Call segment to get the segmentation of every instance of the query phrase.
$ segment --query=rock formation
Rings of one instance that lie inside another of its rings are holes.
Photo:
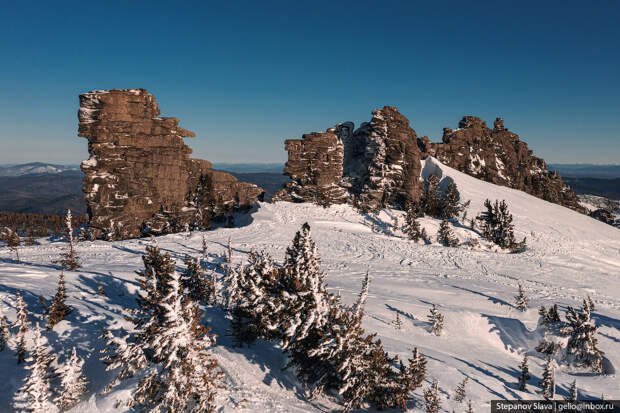
[[[454,130],[444,127],[442,143],[430,143],[427,138],[422,138],[419,142],[424,157],[433,156],[446,165],[480,179],[496,184],[521,190],[540,198],[583,212],[576,196],[569,187],[564,185],[561,178],[557,173],[549,171],[544,160],[533,155],[526,143],[520,140],[518,135],[505,128],[503,119],[499,118],[495,120],[493,129],[488,128],[485,122],[475,116],[465,116],[459,123],[459,128]]]
[[[286,184],[284,189],[274,195],[274,200],[312,201],[324,204],[355,202],[365,209],[374,210],[383,206],[403,207],[408,202],[418,202],[423,192],[423,186],[420,180],[420,160],[432,155],[449,166],[483,180],[521,190],[546,200],[583,212],[574,193],[565,185],[557,173],[549,171],[544,160],[532,155],[525,142],[520,141],[519,136],[507,130],[500,118],[496,119],[493,129],[488,128],[484,122],[477,117],[467,116],[461,120],[457,130],[444,128],[443,143],[431,143],[427,137],[418,138],[407,119],[393,107],[387,106],[373,112],[373,119],[356,130],[351,122],[342,123],[322,133],[307,134],[300,140],[286,140],[286,147],[289,157],[284,173],[292,178],[292,182]]]
[[[151,233],[157,234],[178,231],[188,226],[201,227],[196,221],[198,214],[221,215],[234,208],[250,208],[261,195],[263,191],[255,185],[239,182],[230,174],[211,170],[211,165],[208,161],[188,158],[192,151],[183,141],[183,137],[194,137],[193,133],[178,126],[179,119],[159,116],[160,112],[154,97],[142,89],[115,90],[94,91],[80,95],[79,123],[78,136],[87,138],[90,158],[82,163],[81,168],[86,174],[83,185],[89,216],[89,234],[92,238],[113,239],[124,239],[138,237]]]
[[[423,189],[418,178],[421,169],[419,149],[417,145],[415,131],[409,127],[409,121],[394,108],[387,106],[382,109],[375,110],[371,121],[363,124],[356,131],[352,122],[346,122],[329,129],[323,133],[304,134],[301,140],[286,140],[285,146],[289,156],[284,173],[292,178],[292,182],[286,184],[284,189],[274,195],[274,200],[309,201],[326,205],[351,201],[359,202],[366,209],[373,210],[387,205],[402,207],[409,201],[418,199]]]

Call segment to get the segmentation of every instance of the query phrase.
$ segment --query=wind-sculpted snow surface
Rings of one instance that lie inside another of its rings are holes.
[[[441,170],[442,179],[452,179],[458,186],[463,200],[471,200],[467,216],[473,217],[483,210],[484,199],[505,199],[514,218],[516,239],[527,237],[527,251],[516,254],[459,246],[455,248],[442,247],[435,240],[440,221],[426,217],[419,220],[434,242],[429,245],[412,242],[392,225],[395,214],[403,221],[401,211],[383,210],[377,215],[361,215],[346,204],[325,208],[309,203],[261,203],[245,227],[156,237],[161,250],[171,253],[181,271],[185,254],[200,255],[203,234],[209,242],[209,262],[203,262],[208,270],[221,271],[217,265],[231,238],[234,265],[245,260],[251,248],[264,249],[281,263],[287,247],[304,222],[310,223],[330,292],[340,291],[344,302],[355,302],[367,270],[372,279],[367,299],[364,327],[367,332],[377,332],[387,351],[406,360],[415,346],[428,358],[425,388],[437,377],[444,411],[465,409],[454,400],[454,390],[465,377],[470,377],[465,389],[475,411],[488,411],[490,399],[539,398],[536,392],[545,361],[534,349],[541,337],[536,309],[558,303],[562,316],[567,306],[579,307],[584,296],[591,295],[596,307],[592,317],[599,326],[598,347],[605,352],[604,364],[610,372],[620,366],[620,230],[584,215],[511,188],[487,183],[447,167],[430,158],[422,163],[422,170]],[[130,397],[137,382],[129,380],[107,396],[97,395],[113,377],[98,359],[102,342],[97,338],[104,327],[114,330],[131,327],[121,314],[121,308],[135,306],[136,278],[134,271],[142,267],[141,256],[150,240],[130,240],[114,242],[81,242],[76,247],[83,266],[78,272],[66,272],[67,302],[74,310],[51,331],[42,332],[62,362],[69,356],[73,344],[85,362],[85,371],[91,382],[87,396],[74,412],[113,412],[116,399]],[[280,370],[286,363],[278,346],[262,341],[246,349],[233,348],[229,322],[221,311],[208,307],[206,321],[219,336],[213,351],[224,371],[227,389],[219,392],[215,402],[226,412],[294,412],[331,411],[339,408],[335,402],[324,396],[311,400],[307,399],[293,372]],[[21,248],[22,265],[13,261],[13,253],[4,249],[0,254],[0,310],[11,321],[15,321],[16,293],[22,291],[33,322],[41,320],[42,310],[37,296],[51,297],[55,291],[59,269],[49,264],[62,244],[41,240],[42,245]],[[585,375],[561,365],[556,371],[557,397],[565,396],[571,383],[576,379],[580,398],[620,398],[616,375]],[[17,365],[13,347],[0,352],[0,368],[6,380],[0,381],[0,411],[10,411],[9,402],[27,373],[22,364]],[[445,319],[441,336],[430,334],[427,316],[434,303]],[[527,353],[531,372],[527,393],[518,390],[518,366]],[[520,283],[529,301],[529,309],[521,313],[513,303]],[[453,231],[462,243],[476,234],[468,228],[456,225]],[[422,389],[416,390],[410,411],[421,411]],[[398,312],[403,328],[397,331],[392,323]],[[96,293],[99,283],[108,297]]]

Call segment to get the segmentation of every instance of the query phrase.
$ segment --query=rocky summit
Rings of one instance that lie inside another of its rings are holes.
[[[78,136],[87,138],[90,158],[82,162],[81,168],[86,175],[83,182],[83,188],[88,208],[89,220],[88,236],[97,239],[127,239],[152,234],[175,232],[196,224],[196,217],[205,215],[218,217],[235,209],[249,209],[264,191],[255,185],[238,181],[230,174],[211,170],[211,163],[205,160],[189,158],[192,151],[183,141],[183,137],[195,137],[194,133],[179,127],[179,119],[159,116],[160,112],[154,96],[143,89],[95,90],[80,96]]]
[[[503,119],[497,117],[491,130],[481,119],[473,116],[464,116],[456,129],[444,128],[442,143],[430,143],[427,138],[421,138],[420,145],[424,157],[433,156],[448,166],[488,182],[524,191],[539,198],[583,212],[577,197],[569,187],[564,184],[559,174],[548,170],[544,160],[534,155],[525,142],[521,141],[518,135],[505,128]]]
[[[420,172],[420,153],[416,141],[417,135],[409,125],[409,121],[393,107],[387,107],[373,111],[373,117],[370,122],[363,123],[356,131],[352,122],[346,122],[335,126],[322,133],[304,134],[301,140],[286,140],[285,147],[290,157],[283,172],[292,178],[292,182],[286,184],[283,190],[274,195],[274,200],[315,201],[324,205],[352,202],[358,202],[369,209],[375,209],[385,206],[403,207],[408,201],[416,201],[422,193],[422,185],[418,179]]]
[[[442,143],[432,143],[426,135],[419,139],[407,120],[395,107],[387,106],[381,109],[374,110],[372,121],[362,124],[356,131],[352,122],[341,123],[323,133],[304,134],[301,140],[286,140],[286,146],[289,156],[284,173],[293,179],[274,196],[274,200],[313,201],[323,204],[354,202],[364,209],[373,210],[386,206],[401,208],[409,202],[418,202],[423,192],[423,183],[419,180],[422,159],[433,156],[446,165],[480,179],[500,185],[524,191],[540,198],[584,213],[576,196],[557,173],[548,170],[544,160],[533,155],[525,142],[521,141],[518,135],[505,128],[503,119],[497,118],[492,129],[487,127],[486,123],[474,116],[465,116],[459,123],[459,129],[444,128]]]

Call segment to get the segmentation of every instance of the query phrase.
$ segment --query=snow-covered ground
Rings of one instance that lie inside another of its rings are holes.
[[[216,263],[231,238],[234,262],[242,262],[251,248],[264,249],[281,261],[294,235],[305,221],[310,223],[331,292],[340,290],[344,301],[351,304],[356,297],[367,269],[372,277],[364,326],[367,332],[377,332],[388,352],[407,358],[415,346],[429,359],[425,388],[433,378],[438,378],[443,411],[465,410],[454,401],[454,388],[468,376],[467,393],[476,412],[488,411],[490,399],[541,398],[535,393],[544,362],[534,350],[540,339],[537,309],[542,305],[577,306],[589,294],[596,305],[594,318],[599,327],[599,348],[605,352],[608,375],[572,374],[565,366],[556,371],[557,395],[562,396],[576,378],[580,397],[620,398],[620,386],[615,372],[620,366],[620,230],[583,215],[515,190],[486,183],[432,161],[427,161],[422,174],[439,173],[457,183],[463,200],[471,200],[468,216],[473,217],[482,210],[484,199],[505,199],[514,217],[517,239],[527,236],[528,250],[519,254],[463,247],[454,248],[410,242],[401,232],[392,228],[393,216],[403,212],[384,210],[376,217],[361,216],[349,206],[339,205],[325,209],[311,204],[261,203],[255,212],[242,218],[248,224],[239,228],[222,228],[202,233],[168,235],[157,238],[159,246],[176,258],[180,269],[184,254],[200,255],[202,234],[208,239],[211,261]],[[142,268],[141,256],[150,239],[115,242],[81,242],[77,249],[83,268],[66,274],[68,302],[75,310],[51,331],[43,332],[63,362],[75,344],[79,354],[86,359],[85,370],[91,381],[89,394],[73,412],[113,412],[115,399],[129,396],[136,381],[129,381],[108,396],[97,395],[113,376],[98,359],[102,341],[97,338],[101,329],[125,327],[120,308],[133,305],[137,287],[134,271]],[[247,349],[232,348],[228,323],[221,311],[209,309],[206,316],[219,338],[214,351],[224,371],[228,389],[220,392],[217,400],[223,411],[282,412],[331,411],[340,407],[325,397],[307,400],[291,372],[281,370],[285,360],[277,346],[263,341]],[[42,309],[37,297],[51,298],[55,291],[59,268],[50,263],[64,244],[42,240],[39,246],[20,248],[22,264],[15,263],[13,254],[4,248],[0,254],[0,311],[15,321],[15,294],[22,290],[33,321],[40,319]],[[18,364],[12,351],[0,351],[0,411],[10,411],[10,400],[27,372]],[[438,337],[429,333],[426,318],[433,303],[445,317],[444,334]],[[531,378],[527,394],[517,389],[518,366],[524,354],[530,355]],[[520,282],[530,300],[530,310],[522,313],[512,305]],[[419,220],[434,240],[440,222],[426,218]],[[454,229],[462,242],[478,236],[465,226]],[[417,390],[410,411],[422,410],[421,396],[423,388]],[[392,324],[398,312],[405,325],[397,331]],[[99,283],[104,287],[107,297],[96,294]],[[371,230],[371,219],[376,219],[375,232]]]

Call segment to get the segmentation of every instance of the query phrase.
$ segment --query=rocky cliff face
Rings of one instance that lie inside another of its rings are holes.
[[[574,193],[565,185],[558,174],[548,171],[544,160],[534,156],[526,143],[521,141],[519,136],[505,129],[502,118],[496,119],[493,129],[488,128],[485,122],[476,117],[466,116],[460,121],[458,129],[445,128],[442,143],[431,143],[427,137],[418,138],[407,119],[393,107],[387,106],[382,109],[375,110],[371,121],[363,124],[356,131],[352,122],[342,123],[322,133],[305,134],[302,140],[287,140],[285,145],[290,157],[284,172],[294,180],[274,196],[275,200],[314,201],[327,199],[328,203],[359,202],[360,206],[372,210],[385,206],[402,207],[409,201],[418,202],[423,192],[423,186],[420,180],[420,160],[432,155],[449,166],[483,180],[521,190],[543,199],[583,212]]]
[[[230,174],[211,171],[211,164],[207,161],[189,158],[192,150],[184,144],[183,138],[196,136],[191,132],[179,127],[179,120],[175,118],[159,117],[160,112],[154,97],[142,89],[95,91],[80,95],[79,124],[78,135],[87,138],[90,158],[82,163],[81,167],[86,175],[83,184],[83,188],[90,218],[89,231],[92,238],[123,239],[142,236],[146,233],[163,233],[177,231],[193,220],[196,214],[195,202],[197,186],[201,176],[209,178],[210,184],[209,194],[203,194],[203,209],[210,202],[213,214],[221,214],[229,208],[250,208],[263,191],[255,185],[237,182]]]
[[[420,152],[417,145],[415,131],[409,127],[409,121],[394,108],[386,106],[382,109],[375,110],[371,121],[363,124],[356,131],[352,122],[342,123],[322,133],[304,134],[301,140],[286,140],[285,146],[289,156],[284,173],[292,178],[292,182],[286,184],[284,189],[274,195],[274,200],[308,201],[323,204],[343,203],[355,200],[368,209],[375,209],[387,205],[403,207],[409,200],[417,200],[422,190],[418,177],[420,172]]]
[[[545,161],[533,155],[526,143],[520,140],[518,135],[505,128],[503,119],[497,117],[492,130],[480,118],[465,115],[459,123],[458,129],[444,128],[442,143],[431,143],[424,137],[418,141],[424,157],[433,155],[442,163],[480,179],[500,185],[521,190],[543,199],[583,212],[576,196],[562,181],[561,177],[556,173],[548,171]]]

